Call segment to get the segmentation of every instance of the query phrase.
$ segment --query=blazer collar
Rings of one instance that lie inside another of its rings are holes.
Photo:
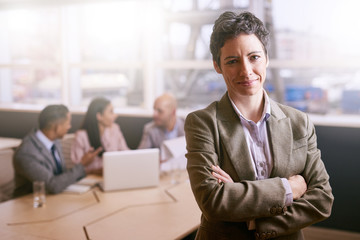
[[[36,135],[36,133],[37,129],[33,129],[30,135],[30,138],[34,145],[38,150],[41,155],[45,156],[45,158],[49,160],[49,161],[53,167],[56,167],[53,157],[49,149],[47,149],[45,145],[40,140]],[[61,159],[63,159],[61,151],[60,152],[61,148],[60,144],[58,140],[55,140],[54,143],[56,146],[58,150],[58,153]]]
[[[241,176],[241,180],[255,180],[255,173],[252,164],[246,141],[244,132],[239,118],[232,106],[227,94],[226,92],[219,102],[217,108],[217,120],[219,129],[219,133],[222,140],[223,145],[238,175]]]
[[[272,150],[273,158],[273,168],[270,177],[274,177],[278,176],[282,177],[286,177],[286,171],[291,155],[293,136],[291,128],[290,120],[284,113],[276,102],[270,99],[271,111],[271,116],[268,120],[267,124],[269,143]]]
[[[227,94],[225,93],[217,106],[217,120],[219,129],[219,133],[223,143],[223,145],[238,175],[241,176],[241,180],[255,180],[255,174],[251,160],[244,132],[239,118],[232,106]],[[271,115],[267,122],[268,135],[269,139],[270,149],[272,149],[273,167],[270,177],[281,176],[286,176],[286,169],[289,162],[293,137],[289,118],[284,113],[276,102],[270,99]]]

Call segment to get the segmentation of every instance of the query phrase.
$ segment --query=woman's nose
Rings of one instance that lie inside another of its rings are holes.
[[[247,60],[243,60],[242,62],[241,60],[240,68],[240,72],[242,76],[247,76],[251,74],[252,72],[252,68],[251,63]]]

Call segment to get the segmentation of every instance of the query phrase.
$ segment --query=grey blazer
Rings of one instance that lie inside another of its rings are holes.
[[[270,100],[271,108],[271,115],[267,123],[268,136],[273,159],[273,168],[269,179],[256,181],[255,175],[241,122],[236,114],[226,93],[219,102],[214,102],[205,109],[196,111],[189,114],[185,122],[185,133],[187,144],[187,167],[194,196],[202,212],[201,223],[196,239],[303,239],[301,229],[307,226],[322,220],[330,216],[333,201],[333,197],[327,173],[318,148],[314,126],[309,120],[306,114],[292,108],[282,105]],[[289,207],[285,207],[285,190],[280,178],[286,178],[300,173],[307,181],[308,189],[302,198],[296,201]],[[219,184],[212,174],[211,165],[218,165],[231,176],[235,183],[225,183]],[[247,228],[246,221],[255,219],[256,230],[250,232]]]
[[[71,169],[66,170],[66,168],[62,160],[64,170],[62,174],[56,175],[54,174],[56,167],[54,160],[51,154],[40,140],[35,135],[36,130],[34,129],[24,138],[21,144],[16,151],[13,158],[13,163],[15,171],[15,189],[13,194],[14,198],[32,192],[32,182],[36,180],[41,180],[45,182],[46,189],[48,193],[58,193],[64,190],[66,187],[80,179],[86,175],[84,168],[81,164],[77,164]],[[55,144],[61,159],[63,159],[60,141],[56,139]]]

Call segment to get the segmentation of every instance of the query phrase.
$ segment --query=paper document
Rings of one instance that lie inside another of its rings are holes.
[[[83,193],[88,191],[93,187],[97,185],[98,183],[102,181],[101,177],[91,176],[91,175],[82,179],[75,183],[68,186],[64,191],[65,192],[79,193]]]
[[[102,181],[102,180],[98,178],[94,178],[86,177],[82,179],[75,184],[80,185],[82,185],[93,186]]]
[[[184,136],[176,138],[167,140],[165,140],[162,144],[160,149],[161,151],[161,160],[166,162],[161,163],[160,169],[161,171],[165,171],[178,170],[185,169],[187,161],[185,157],[186,151],[186,145],[185,136]]]
[[[161,151],[161,159],[163,160],[167,160],[171,158],[176,158],[182,156],[184,156],[186,152],[186,145],[185,136],[184,136],[176,138],[167,140],[165,140],[162,144],[160,149]]]
[[[84,193],[88,191],[92,188],[92,186],[77,184],[72,184],[68,186],[64,191],[64,192],[79,193]]]

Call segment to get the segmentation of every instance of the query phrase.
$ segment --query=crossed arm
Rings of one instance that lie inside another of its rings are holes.
[[[297,200],[298,199],[305,193],[307,189],[307,185],[304,178],[300,175],[295,175],[293,176],[292,176],[287,179],[290,185],[293,195],[293,200]],[[218,181],[219,183],[223,182],[225,183],[229,182],[233,183],[233,181],[231,177],[223,170],[218,166],[213,165],[212,168],[213,171],[212,174]]]
[[[224,138],[240,133],[228,131],[223,127],[230,125],[226,122],[219,125],[218,121],[207,112],[203,111],[188,115],[185,127],[188,153],[187,153],[189,177],[194,195],[204,216],[210,221],[219,222],[246,222],[256,220],[256,232],[276,231],[279,236],[288,235],[304,227],[324,219],[330,215],[333,198],[328,180],[328,176],[316,145],[316,139],[314,127],[310,123],[303,132],[300,139],[296,139],[296,144],[292,151],[296,151],[297,155],[292,155],[288,162],[294,165],[292,170],[293,174],[302,174],[289,176],[283,171],[276,177],[258,181],[250,180],[251,164],[244,162],[236,166],[239,162],[231,161],[231,159],[242,157],[241,153],[229,145],[222,145]],[[278,210],[284,206],[285,201],[284,196],[285,190],[281,185],[281,177],[286,177],[293,194],[294,201],[284,214]],[[222,170],[216,166],[221,163]],[[231,145],[239,146],[239,142]],[[271,210],[276,206],[276,212]],[[217,184],[222,182],[226,184]]]

